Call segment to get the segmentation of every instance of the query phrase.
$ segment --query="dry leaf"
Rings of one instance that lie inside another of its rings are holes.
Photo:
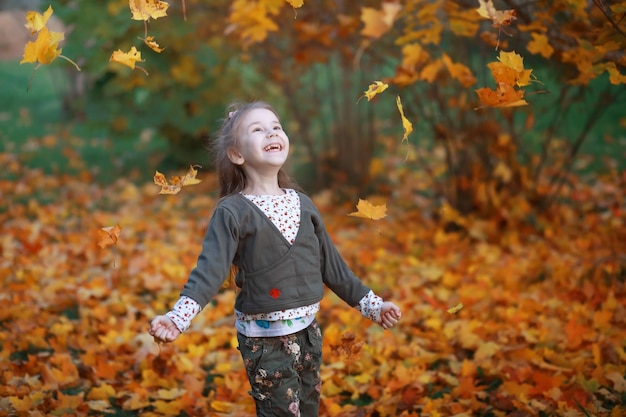
[[[197,170],[191,165],[189,171],[183,176],[172,176],[169,181],[166,178],[163,174],[158,171],[155,174],[153,180],[156,185],[161,186],[160,194],[177,194],[181,190],[183,186],[195,185],[202,181],[196,178]]]
[[[475,90],[483,107],[485,106],[490,107],[514,107],[528,105],[528,104],[523,98],[524,94],[524,90],[517,90],[511,85],[503,83],[498,83],[497,89],[493,90],[489,88],[483,88]]]
[[[386,212],[387,208],[385,204],[381,205],[373,205],[366,200],[359,199],[357,206],[358,211],[348,214],[351,216],[364,218],[368,218],[374,220],[378,220],[386,217]]]
[[[114,51],[111,56],[109,60],[110,62],[114,62],[122,64],[127,66],[131,68],[131,69],[135,69],[137,62],[143,62],[141,59],[141,53],[133,46],[128,52],[124,52],[121,50]]]
[[[449,314],[455,314],[459,312],[464,306],[462,303],[460,303],[455,306],[446,310]]]
[[[397,106],[400,113],[402,119],[402,123],[404,131],[404,135],[402,141],[408,141],[408,137],[409,135],[413,130],[412,123],[405,117],[402,104],[401,101],[400,96],[397,96]]]
[[[361,34],[374,39],[378,38],[391,29],[398,14],[402,9],[402,4],[391,2],[384,2],[380,10],[368,7],[363,7],[361,10],[361,19],[364,24]]]
[[[516,13],[513,9],[498,11],[493,4],[492,0],[479,0],[480,7],[476,9],[481,16],[490,20],[493,22],[493,27],[498,27],[510,25],[512,21],[516,19]]]
[[[60,32],[50,32],[46,26],[41,28],[35,41],[29,41],[25,46],[23,59],[19,64],[28,63],[32,63],[49,64],[61,55],[62,50],[59,47],[59,42],[64,39],[64,33]]]
[[[375,81],[374,83],[370,84],[367,91],[365,91],[364,95],[367,99],[369,101],[373,98],[378,94],[383,92],[388,88],[388,84],[384,83],[381,81]]]
[[[156,41],[155,41],[153,36],[149,36],[144,39],[144,43],[154,51],[158,53],[160,53],[166,48],[161,48]]]
[[[50,5],[46,11],[43,15],[35,11],[28,11],[26,14],[26,22],[25,26],[31,33],[33,35],[40,31],[40,30],[46,26],[47,22],[53,13],[53,9]]]
[[[114,225],[116,226],[104,227],[97,230],[97,245],[102,248],[105,248],[109,246],[116,245],[121,231],[121,228],[119,224]]]
[[[145,21],[151,18],[156,19],[167,16],[167,10],[170,5],[166,2],[158,0],[129,0],[129,6],[132,13],[132,20],[141,20]]]

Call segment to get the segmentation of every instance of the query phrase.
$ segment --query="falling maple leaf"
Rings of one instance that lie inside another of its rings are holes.
[[[161,186],[160,194],[177,194],[181,190],[183,186],[193,185],[197,184],[202,181],[196,178],[197,170],[191,165],[189,171],[183,176],[171,176],[169,183],[166,178],[163,174],[156,170],[153,180],[156,185]]]
[[[369,85],[368,90],[364,91],[364,95],[367,99],[369,101],[373,98],[378,94],[383,92],[387,89],[389,85],[380,81],[375,81],[375,82]]]
[[[132,13],[132,20],[141,20],[146,21],[151,18],[156,19],[167,16],[167,10],[170,5],[166,2],[158,0],[129,0],[129,6]]]
[[[64,33],[60,32],[51,32],[45,26],[40,29],[37,37],[35,41],[29,41],[25,46],[23,59],[19,64],[28,63],[33,63],[48,64],[52,62],[61,55],[62,49],[59,48],[59,42],[64,39]]]
[[[144,43],[154,51],[158,53],[160,53],[166,48],[161,48],[156,41],[155,41],[153,36],[148,36],[144,39]]]
[[[349,216],[359,217],[364,218],[368,218],[374,220],[378,220],[386,217],[386,211],[387,209],[386,204],[376,206],[372,204],[367,200],[359,199],[357,206],[357,211],[349,214]]]
[[[33,35],[40,31],[44,27],[46,26],[47,22],[52,14],[54,9],[50,5],[47,10],[42,14],[35,11],[28,11],[26,14],[26,22],[25,26],[31,33]]]
[[[515,84],[520,87],[528,85],[530,82],[532,71],[531,69],[524,69],[523,60],[522,56],[514,52],[509,52],[501,51],[499,55],[498,60],[505,66],[509,68],[515,72],[515,78],[514,83],[509,84]]]
[[[141,52],[137,50],[135,46],[132,46],[129,52],[124,52],[120,49],[114,51],[110,57],[109,61],[122,64],[127,66],[133,69],[137,68],[141,70],[147,75],[147,71],[143,68],[135,64],[138,62],[143,62],[141,58]]]
[[[303,6],[304,2],[303,0],[285,0],[294,8],[299,8]]]
[[[493,4],[492,0],[479,0],[480,7],[476,9],[479,14],[483,17],[488,19],[492,21],[493,27],[497,27],[506,26],[510,25],[512,21],[516,19],[516,11],[512,9],[506,10],[497,10]]]
[[[47,28],[46,24],[53,12],[51,5],[43,15],[33,11],[27,12],[25,25],[31,32],[31,34],[37,34],[36,41],[30,41],[25,45],[23,58],[19,64],[30,63],[37,63],[38,65],[49,64],[59,57],[64,59],[74,65],[79,72],[81,68],[73,61],[62,54],[62,49],[60,49],[59,44],[64,38],[64,32],[52,32]]]
[[[481,16],[492,21],[492,26],[498,29],[498,35],[495,50],[499,49],[500,39],[500,32],[505,32],[503,27],[510,25],[512,21],[516,19],[516,11],[512,9],[499,11],[494,7],[492,0],[479,0],[480,7],[476,9]]]
[[[408,141],[408,137],[409,135],[413,130],[412,123],[405,117],[402,104],[401,101],[400,96],[397,96],[397,106],[400,113],[402,119],[402,123],[404,131],[404,135],[402,141]]]
[[[402,9],[402,5],[394,2],[384,2],[380,10],[368,7],[363,7],[361,10],[361,19],[364,24],[361,35],[376,39],[378,38],[391,29],[398,14]]]
[[[97,245],[102,248],[105,248],[114,245],[116,245],[121,231],[121,228],[119,224],[114,225],[116,226],[105,227],[101,228],[96,231],[97,237]]]
[[[503,83],[498,83],[497,89],[493,90],[486,87],[475,90],[481,103],[483,106],[475,108],[478,109],[485,106],[488,107],[514,107],[528,105],[528,103],[523,98],[524,94],[524,90],[517,90],[511,85]]]

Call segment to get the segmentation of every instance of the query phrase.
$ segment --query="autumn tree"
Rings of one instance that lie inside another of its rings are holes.
[[[518,2],[409,0],[394,2],[348,2],[322,1],[310,4],[293,1],[249,0],[222,2],[199,0],[187,5],[183,2],[170,4],[163,16],[133,19],[126,1],[109,2],[105,5],[64,1],[58,12],[67,22],[74,22],[71,41],[63,49],[83,67],[82,95],[68,96],[68,106],[90,120],[99,120],[119,131],[133,128],[160,132],[177,148],[202,144],[228,100],[264,97],[272,100],[283,112],[291,138],[303,144],[295,159],[311,189],[349,183],[363,189],[370,181],[370,164],[383,133],[400,133],[400,118],[394,110],[395,95],[402,95],[407,117],[416,127],[408,142],[414,148],[403,165],[429,173],[433,195],[464,212],[497,213],[502,205],[523,203],[545,207],[561,194],[580,148],[604,114],[618,108],[624,92],[624,2],[607,5],[601,1]],[[129,70],[107,59],[114,50],[126,51],[136,45],[146,72]],[[419,150],[432,144],[441,149],[448,168],[444,173],[435,172]],[[387,93],[368,102],[360,99],[367,86],[376,79],[391,85]],[[567,128],[568,112],[581,110],[577,131]],[[146,38],[158,39],[160,52],[151,47]],[[515,74],[523,74],[523,85]]]
[[[302,108],[319,109],[330,103],[332,110],[331,125],[338,129],[322,149],[331,154],[339,171],[351,173],[348,178],[366,178],[372,143],[356,131],[354,135],[338,133],[372,124],[350,117],[360,109],[351,105],[351,83],[360,82],[364,69],[394,86],[405,98],[407,110],[419,124],[414,138],[423,147],[430,136],[443,149],[448,168],[444,175],[431,174],[435,194],[463,212],[476,211],[486,214],[497,212],[501,206],[521,201],[544,208],[560,195],[581,146],[604,114],[623,105],[625,77],[623,73],[625,42],[623,16],[624,3],[614,4],[562,1],[546,3],[508,1],[495,4],[490,0],[450,2],[420,0],[397,2],[370,2],[366,4],[324,3],[292,11],[287,4],[281,13],[264,1],[237,2],[230,16],[248,53],[268,77],[275,80],[296,113]],[[516,57],[519,72],[524,74],[525,98],[517,79],[490,89],[494,82],[488,69],[502,58],[502,51]],[[265,10],[271,21],[244,21],[243,4]],[[303,138],[309,135],[311,110],[296,116]],[[579,110],[579,130],[573,131],[565,125],[568,113]],[[327,74],[326,89],[313,82],[320,77],[318,68]],[[416,169],[429,170],[429,164],[417,153]],[[541,70],[543,80],[524,67],[524,62]],[[341,106],[331,106],[338,102],[346,103],[345,111],[340,111]],[[349,151],[357,147],[361,157]],[[334,74],[341,82],[331,82]],[[280,22],[280,28],[271,25]]]

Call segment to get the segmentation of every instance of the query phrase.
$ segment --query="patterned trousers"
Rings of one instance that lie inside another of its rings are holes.
[[[247,337],[238,333],[239,348],[251,387],[249,393],[254,399],[258,417],[278,417],[285,416],[318,417],[321,385],[320,368],[322,360],[322,335],[317,321],[313,321],[307,328],[290,335],[275,337]]]

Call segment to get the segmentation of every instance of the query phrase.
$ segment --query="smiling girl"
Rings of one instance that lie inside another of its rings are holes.
[[[360,281],[347,266],[335,247],[314,204],[282,170],[289,154],[289,140],[274,109],[263,101],[232,106],[215,142],[216,164],[220,187],[220,200],[211,218],[196,266],[191,272],[178,300],[172,310],[153,319],[149,332],[159,341],[171,342],[189,328],[191,321],[214,297],[229,274],[232,264],[238,270],[235,281],[239,289],[234,306],[239,347],[251,387],[250,394],[254,399],[258,416],[317,416],[320,402],[322,349],[322,334],[315,317],[326,286],[363,315],[387,329],[393,327],[401,317],[401,311],[394,303],[384,301]]]

